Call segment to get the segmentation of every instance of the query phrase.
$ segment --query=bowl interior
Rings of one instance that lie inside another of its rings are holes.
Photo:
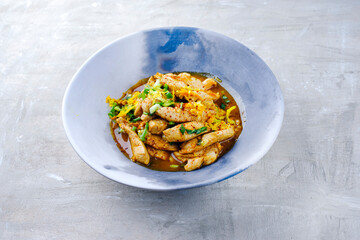
[[[272,72],[260,58],[245,46],[234,40],[220,34],[205,30],[193,28],[178,27],[157,29],[139,32],[115,41],[94,54],[77,72],[66,90],[63,103],[63,121],[68,138],[79,156],[95,170],[109,178],[124,184],[147,189],[160,190],[169,190],[195,187],[205,185],[223,180],[242,171],[260,159],[269,149],[277,137],[282,123],[284,108],[282,95],[277,81]],[[117,148],[111,136],[109,128],[109,120],[107,114],[109,110],[105,100],[107,96],[118,97],[140,79],[153,75],[157,72],[165,73],[182,71],[201,72],[210,73],[222,79],[224,88],[230,89],[231,94],[235,95],[239,106],[241,98],[246,109],[246,125],[236,144],[228,153],[213,164],[192,172],[163,172],[151,170],[129,161]]]

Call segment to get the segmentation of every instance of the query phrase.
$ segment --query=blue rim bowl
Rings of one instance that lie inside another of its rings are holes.
[[[63,123],[68,139],[79,156],[90,166],[98,172],[114,181],[139,188],[163,191],[198,187],[222,181],[243,171],[255,163],[265,155],[276,139],[281,128],[284,112],[284,103],[282,93],[276,78],[267,65],[252,51],[237,41],[218,33],[203,29],[187,27],[168,27],[142,31],[123,37],[102,48],[88,59],[75,74],[68,86],[64,96],[62,110]],[[118,97],[140,79],[159,73],[181,72],[183,71],[210,73],[222,79],[222,84],[235,98],[241,110],[244,123],[244,128],[238,140],[232,149],[213,164],[191,172],[170,172],[154,171],[134,163],[128,159],[119,151],[112,138],[109,127],[109,120],[107,114],[109,110],[105,100],[107,96]]]

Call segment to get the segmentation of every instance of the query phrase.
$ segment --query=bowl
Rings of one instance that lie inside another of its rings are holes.
[[[282,93],[276,78],[267,65],[252,51],[240,43],[230,38],[215,32],[203,29],[187,27],[168,27],[141,31],[118,39],[101,49],[93,55],[82,65],[68,85],[63,100],[62,113],[64,127],[68,138],[71,144],[80,157],[92,168],[103,175],[117,182],[139,188],[163,191],[198,187],[222,181],[243,171],[261,159],[273,144],[281,128],[284,111],[284,105]],[[244,124],[244,128],[237,142],[232,149],[213,164],[191,172],[165,172],[148,169],[129,160],[120,152],[110,134],[108,112],[108,106],[105,102],[106,96],[118,97],[139,80],[157,73],[181,72],[184,71],[210,73],[222,80],[222,84],[235,98],[241,109]]]

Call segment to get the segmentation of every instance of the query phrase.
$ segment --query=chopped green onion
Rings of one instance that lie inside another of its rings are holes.
[[[230,100],[226,100],[225,103],[230,103]]]
[[[175,125],[175,122],[171,121],[169,121],[168,124],[171,125]]]
[[[127,94],[124,99],[127,100],[131,98],[132,96],[132,94]]]
[[[180,129],[179,129],[182,134],[184,134],[186,130],[183,124],[181,124]]]
[[[228,99],[228,97],[224,95],[223,94],[222,99],[224,99],[224,100]]]
[[[119,133],[118,131],[119,134],[124,132],[124,131],[120,126],[119,129]]]
[[[174,97],[173,96],[172,93],[168,92],[164,95],[169,99]]]
[[[202,139],[198,139],[197,145],[200,146],[202,141]]]
[[[170,165],[171,168],[178,168],[180,166],[178,165]]]
[[[174,102],[172,101],[166,101],[168,102],[164,102],[162,106],[167,107],[173,106],[174,104]]]
[[[157,79],[154,85],[153,84],[153,88],[160,88],[161,86],[160,79]]]
[[[143,100],[147,97],[146,96],[145,92],[141,92],[143,93],[139,94],[139,98],[142,98]]]
[[[168,90],[168,85],[166,83],[164,86],[165,91],[166,90]]]
[[[161,108],[161,105],[160,104],[157,104],[153,105],[150,109],[150,115],[154,114],[157,110]]]
[[[225,109],[226,107],[226,105],[222,103],[221,103],[220,107],[221,109]]]
[[[189,129],[185,129],[188,134],[195,134],[193,133],[198,134],[199,134],[207,130],[207,126],[206,128],[205,126],[198,129],[190,130]]]
[[[181,102],[180,107],[181,110],[183,107],[183,102]]]
[[[130,122],[136,122],[141,120],[141,117],[137,117],[137,118],[130,120]]]
[[[149,123],[147,122],[145,126],[145,128],[141,134],[140,136],[140,140],[144,142],[146,141],[146,136],[148,132],[149,127]]]
[[[144,115],[149,115],[149,113],[147,112],[143,112]]]
[[[137,127],[133,126],[132,129],[132,131],[136,131],[137,129]]]
[[[121,110],[119,106],[116,106],[115,105],[114,110],[119,111]]]

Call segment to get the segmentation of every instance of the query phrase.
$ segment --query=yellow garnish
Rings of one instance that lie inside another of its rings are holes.
[[[109,96],[107,96],[106,101],[106,103],[109,103],[109,106],[112,107],[113,107],[114,103],[115,103],[119,102],[117,100],[112,98]]]
[[[235,121],[229,118],[231,111],[233,111],[236,107],[237,106],[233,106],[229,108],[226,112],[226,116],[227,122],[231,124],[235,124]]]

